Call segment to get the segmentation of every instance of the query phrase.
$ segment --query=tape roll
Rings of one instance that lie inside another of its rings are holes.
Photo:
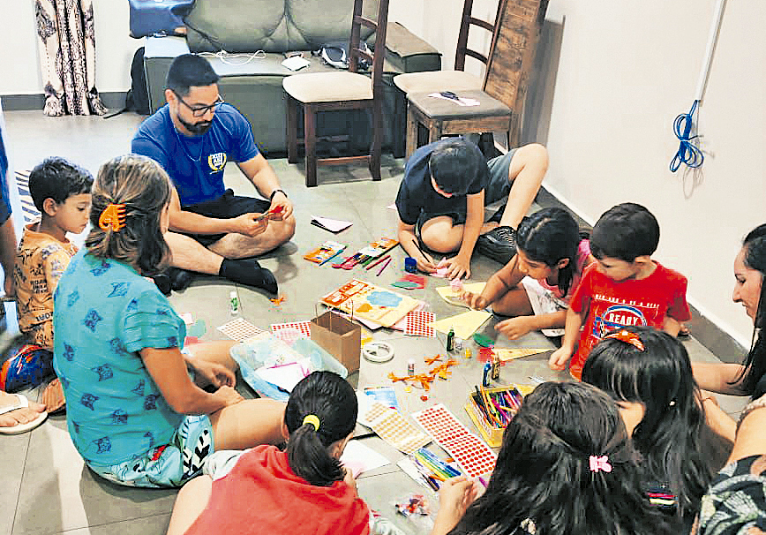
[[[371,362],[380,363],[390,361],[394,356],[394,349],[389,343],[378,341],[370,341],[362,347],[362,355],[364,359]]]

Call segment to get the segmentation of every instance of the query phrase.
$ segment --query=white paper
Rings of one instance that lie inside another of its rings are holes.
[[[305,364],[308,359],[302,359],[301,361],[283,364],[273,367],[265,367],[259,368],[256,372],[260,378],[290,393],[297,383],[305,377],[311,372],[310,367]]]
[[[350,440],[346,446],[340,460],[343,465],[349,467],[355,472],[355,476],[361,473],[385,466],[391,463],[388,459],[362,443],[358,440]],[[359,471],[353,470],[358,467]]]
[[[309,61],[299,56],[294,56],[284,60],[282,63],[283,66],[292,71],[297,71],[307,67],[311,64]]]
[[[334,233],[337,233],[350,227],[353,223],[348,221],[338,220],[328,218],[319,216],[312,216],[312,221],[315,221],[320,227],[330,231]]]

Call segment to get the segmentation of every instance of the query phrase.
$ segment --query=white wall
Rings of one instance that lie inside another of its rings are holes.
[[[4,38],[4,50],[0,58],[0,95],[21,94],[41,94],[43,90],[36,34],[34,0],[0,0],[0,33]],[[129,38],[129,9],[127,0],[93,0],[96,35],[96,87],[100,92],[127,91],[130,87],[130,65],[134,50],[141,45],[141,41]]]
[[[766,3],[761,0],[728,1],[700,117],[700,127],[706,159],[700,175],[669,172],[668,165],[678,146],[671,129],[674,118],[691,107],[714,13],[715,0],[644,0],[640,2],[616,2],[612,0],[551,0],[538,60],[541,70],[535,90],[529,94],[523,139],[543,142],[549,147],[551,163],[545,186],[591,223],[612,205],[629,200],[646,205],[661,222],[662,236],[656,258],[689,277],[689,299],[696,307],[748,347],[753,326],[739,305],[731,303],[732,263],[744,233],[766,220],[766,155],[766,118],[765,114],[766,76]],[[420,12],[410,11],[408,0],[392,0],[392,14],[445,53],[445,66],[451,66],[462,2],[458,0],[424,0]]]

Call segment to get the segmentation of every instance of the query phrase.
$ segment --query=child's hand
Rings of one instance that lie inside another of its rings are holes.
[[[470,257],[463,259],[459,253],[458,255],[450,259],[444,260],[439,267],[447,267],[448,269],[447,277],[451,280],[455,278],[465,279],[470,278],[471,273],[470,270]]]
[[[343,481],[348,485],[354,489],[355,491],[357,490],[357,486],[355,478],[354,478],[352,470],[350,468],[344,467],[345,473],[344,479]]]
[[[532,316],[521,316],[501,321],[495,326],[495,330],[506,336],[508,339],[513,340],[520,338],[535,329],[534,325],[532,323]]]
[[[479,294],[475,294],[470,292],[465,291],[461,296],[463,301],[471,308],[477,310],[482,310],[488,306],[489,304],[486,299]]]
[[[552,353],[549,359],[549,368],[556,371],[563,371],[566,367],[566,365],[572,356],[573,350],[563,346]]]

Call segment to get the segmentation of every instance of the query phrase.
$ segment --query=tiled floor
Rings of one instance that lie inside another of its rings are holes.
[[[176,492],[170,491],[127,489],[99,480],[85,466],[69,441],[64,416],[52,417],[40,428],[22,436],[0,437],[0,513],[0,534],[164,534]],[[393,202],[403,171],[403,161],[384,158],[383,181],[373,184],[365,167],[320,168],[319,187],[308,190],[303,184],[303,169],[280,159],[270,161],[296,208],[297,230],[294,240],[266,257],[262,264],[274,271],[287,300],[278,308],[263,295],[246,287],[236,287],[242,303],[242,316],[263,329],[277,322],[311,319],[321,296],[356,275],[386,286],[401,276],[402,250],[393,251],[394,263],[379,277],[360,270],[349,272],[309,264],[301,255],[333,235],[309,224],[311,214],[354,221],[354,226],[336,237],[354,250],[379,237],[395,235],[396,213],[386,207]],[[99,118],[47,118],[36,112],[6,112],[6,121],[13,166],[27,170],[47,155],[63,155],[95,172],[101,162],[127,150],[139,117],[129,114],[106,120]],[[206,324],[206,339],[224,338],[215,328],[231,319],[227,297],[234,285],[221,279],[200,279],[183,293],[173,293],[171,301],[179,313],[188,312]],[[393,518],[392,503],[398,498],[422,489],[394,466],[401,454],[375,437],[363,441],[387,457],[392,463],[360,477],[359,491],[372,507]],[[449,381],[436,381],[427,402],[421,401],[419,391],[407,394],[397,382],[398,397],[404,412],[412,412],[442,401],[468,428],[473,428],[463,408],[469,389],[480,381],[481,365],[476,359],[462,360]],[[411,338],[382,329],[374,338],[389,341],[397,352],[393,361],[383,364],[362,363],[362,371],[351,376],[351,382],[362,386],[391,384],[386,376],[389,372],[404,373],[410,357],[424,367],[422,358],[443,351],[443,339]],[[511,363],[502,369],[500,382],[529,382],[529,375],[550,379],[567,379],[567,374],[551,372],[546,365],[548,353]],[[429,279],[426,289],[413,291],[410,295],[429,302],[438,319],[462,311],[440,300],[433,289],[445,283],[438,279]],[[486,280],[499,265],[478,256],[473,261],[473,280]],[[553,347],[552,343],[540,334],[530,334],[519,341],[501,343],[510,347]],[[233,165],[227,169],[226,182],[237,191],[246,193],[252,190]],[[716,358],[693,339],[685,343],[694,359],[710,361]],[[423,528],[400,517],[394,521],[409,533],[424,532]],[[724,399],[724,406],[733,413],[741,406],[740,400]],[[493,318],[480,331],[495,338]]]

